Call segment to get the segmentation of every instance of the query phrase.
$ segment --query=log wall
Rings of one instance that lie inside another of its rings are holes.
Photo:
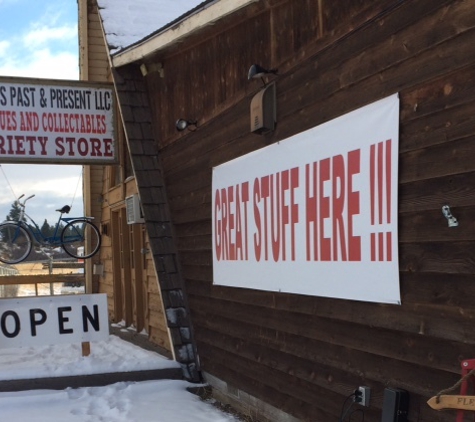
[[[475,120],[474,83],[475,2],[434,0],[381,1],[343,0],[300,1],[270,0],[252,6],[213,33],[182,44],[180,50],[155,57],[164,66],[165,76],[153,72],[146,77],[154,124],[154,131],[160,151],[172,220],[176,228],[178,252],[185,279],[202,370],[304,421],[336,421],[346,396],[361,384],[372,388],[371,406],[366,412],[365,421],[380,421],[384,387],[404,388],[410,392],[410,421],[453,421],[453,412],[435,412],[425,404],[428,398],[459,380],[460,360],[474,357],[475,333],[473,329],[475,288],[471,283],[475,272],[475,191],[472,184],[475,180]],[[212,167],[283,139],[396,92],[401,98],[399,174],[399,252],[402,305],[398,306],[213,286],[211,239],[211,177]],[[259,81],[247,81],[247,69],[254,63],[277,68],[277,129],[268,137],[249,133],[249,102],[262,85]],[[200,119],[196,132],[177,133],[173,124],[179,117]],[[448,229],[440,207],[448,202],[461,225],[456,229]]]

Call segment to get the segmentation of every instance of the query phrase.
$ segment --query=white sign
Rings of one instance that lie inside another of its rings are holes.
[[[397,211],[399,99],[396,94],[287,139],[224,164],[213,169],[212,227],[213,233],[213,274],[215,284],[228,286],[384,303],[400,303],[398,254]]]
[[[70,163],[79,164],[87,163],[100,164],[110,164],[116,162],[114,135],[115,129],[115,98],[111,85],[99,85],[86,82],[38,80],[18,78],[0,78],[0,162]]]
[[[66,343],[77,343],[106,340],[109,335],[107,300],[106,294],[83,294],[75,295],[32,297],[9,299],[0,299],[0,348],[7,348]]]

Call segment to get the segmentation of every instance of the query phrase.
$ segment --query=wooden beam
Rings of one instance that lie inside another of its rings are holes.
[[[182,41],[206,26],[211,25],[228,15],[233,13],[242,8],[259,1],[260,0],[222,0],[200,10],[186,17],[181,21],[152,37],[147,39],[135,46],[130,47],[124,51],[112,57],[112,62],[114,67],[120,67],[137,61],[157,51]]]
[[[66,282],[71,283],[79,283],[84,282],[85,279],[83,274],[56,274],[52,275],[15,275],[13,276],[9,275],[0,277],[0,285],[25,285],[29,284],[52,283],[61,283]]]
[[[52,268],[59,269],[71,269],[84,268],[84,262],[53,262],[52,264]],[[43,269],[48,269],[49,267],[49,263],[44,261],[43,265]]]

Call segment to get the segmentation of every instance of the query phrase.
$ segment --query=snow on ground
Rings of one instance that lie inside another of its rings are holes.
[[[95,387],[75,389],[69,389],[61,391],[43,390],[9,393],[0,393],[0,421],[69,422],[233,422],[235,418],[218,410],[210,404],[202,401],[196,396],[186,391],[187,383],[183,381],[169,380],[149,381],[134,383],[118,383],[105,387]]]
[[[91,343],[91,355],[83,358],[81,344],[63,344],[20,348],[0,349],[0,380],[7,380],[87,375],[103,373],[122,372],[168,368],[176,368],[181,367],[178,363],[161,356],[156,353],[148,351],[123,340],[116,336],[110,335],[107,341]]]
[[[211,404],[188,392],[187,387],[197,385],[178,380],[159,380],[161,381],[123,382],[104,387],[91,387],[58,391],[50,390],[38,390],[0,393],[0,421],[65,422],[236,422],[235,418],[219,410]],[[8,380],[95,374],[102,373],[172,368],[180,365],[176,362],[122,340],[118,337],[111,335],[107,341],[91,343],[91,354],[87,357],[82,356],[80,344],[47,346],[31,348],[0,349],[0,380]]]

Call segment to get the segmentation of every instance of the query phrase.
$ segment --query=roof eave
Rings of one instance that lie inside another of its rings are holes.
[[[154,35],[137,44],[117,53],[118,54],[112,56],[112,64],[115,68],[139,61],[150,55],[166,48],[168,48],[190,36],[207,26],[212,25],[227,16],[251,4],[259,2],[261,0],[221,0],[207,7],[200,10],[161,32]]]

